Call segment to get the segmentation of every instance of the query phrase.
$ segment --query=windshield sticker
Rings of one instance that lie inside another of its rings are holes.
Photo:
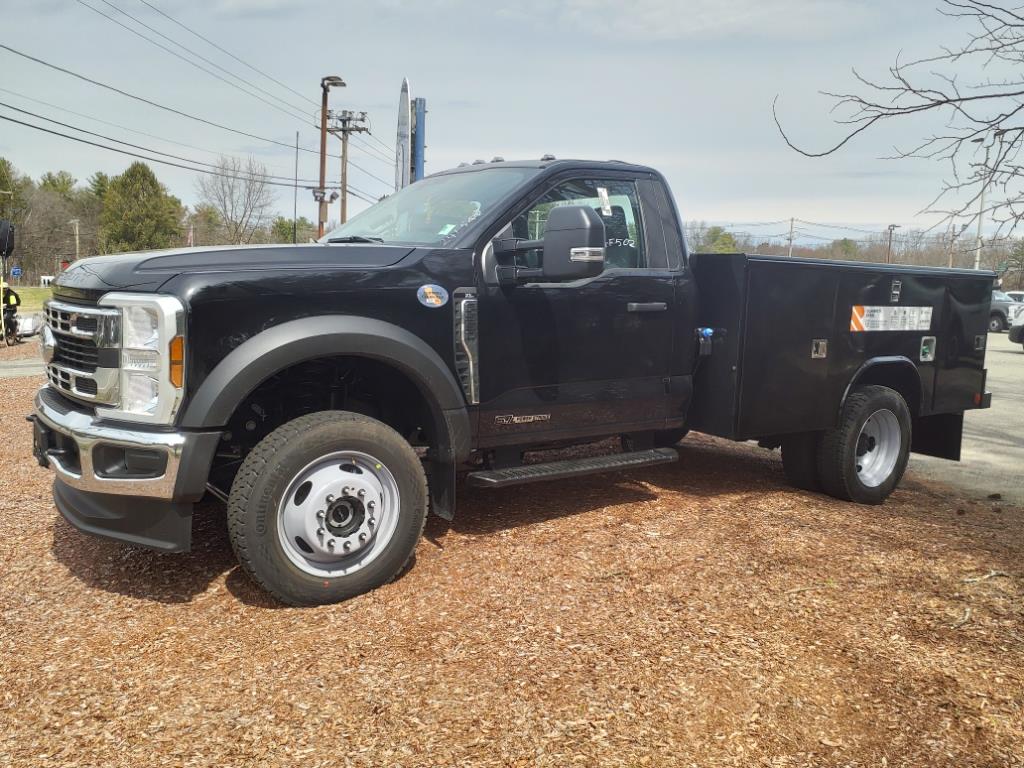
[[[420,287],[417,292],[417,297],[420,303],[429,308],[435,308],[443,306],[448,302],[449,295],[446,289],[436,284],[428,284]]]
[[[891,306],[874,306],[854,305],[851,312],[850,327],[850,332],[893,331],[930,331],[933,307]]]
[[[444,236],[449,234],[455,229],[456,225],[454,224],[447,224],[440,229],[437,234],[440,236]]]
[[[597,187],[597,191],[601,206],[602,215],[607,216],[612,216],[612,210],[608,190],[603,187]]]

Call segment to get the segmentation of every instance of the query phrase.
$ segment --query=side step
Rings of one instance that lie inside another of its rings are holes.
[[[475,487],[498,488],[534,482],[575,477],[615,470],[624,470],[674,462],[678,460],[678,452],[671,447],[586,458],[548,462],[503,469],[473,472],[467,476],[469,484]]]

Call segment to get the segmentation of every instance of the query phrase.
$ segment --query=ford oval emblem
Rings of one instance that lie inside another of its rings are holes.
[[[417,296],[420,303],[429,308],[437,308],[445,305],[448,301],[449,295],[446,289],[441,286],[434,284],[428,284],[420,287],[417,292]]]

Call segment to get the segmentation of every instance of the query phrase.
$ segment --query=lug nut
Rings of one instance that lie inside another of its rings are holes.
[[[317,535],[321,537],[325,535],[325,528],[321,527],[317,529]]]
[[[333,495],[329,494],[326,497],[326,502],[329,504],[333,502],[335,497]]]
[[[325,518],[325,512],[324,510],[320,510],[316,512],[316,516],[318,520],[324,520]]]
[[[358,492],[358,496],[360,499],[364,498],[366,494],[366,490],[361,488]]]
[[[373,501],[369,501],[371,502],[368,502],[367,506],[369,510],[373,510],[375,507],[375,502]]]
[[[332,539],[328,541],[327,545],[330,550],[334,549],[336,545],[336,540]]]
[[[343,550],[347,552],[351,550],[351,543],[347,541],[346,541],[343,546]]]
[[[358,537],[358,538],[361,543],[365,542],[367,537],[365,533],[360,533]]]
[[[371,517],[370,517],[368,521],[368,525],[372,528],[376,526],[376,522],[375,518]]]

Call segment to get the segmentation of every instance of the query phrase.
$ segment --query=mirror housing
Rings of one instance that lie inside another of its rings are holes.
[[[549,211],[543,240],[525,240],[513,238],[496,240],[494,244],[495,254],[502,261],[514,260],[516,254],[540,249],[543,253],[541,268],[528,268],[506,263],[497,267],[498,282],[503,285],[513,285],[525,282],[562,282],[598,276],[604,269],[606,235],[604,222],[594,209],[588,206],[557,206]]]
[[[604,222],[594,209],[588,206],[561,206],[550,209],[543,240],[543,255],[542,270],[544,279],[551,281],[565,281],[597,276],[604,270],[606,234]]]
[[[15,245],[15,227],[9,220],[0,220],[0,257],[6,259],[13,253]]]

